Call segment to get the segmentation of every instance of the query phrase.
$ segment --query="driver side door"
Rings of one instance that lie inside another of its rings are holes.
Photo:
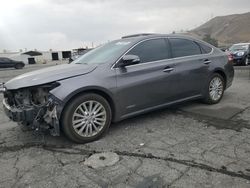
[[[165,103],[172,97],[175,95],[175,91],[172,87],[175,83],[175,76],[174,65],[171,60],[170,57],[169,45],[167,40],[163,38],[158,38],[156,39],[149,39],[145,41],[141,42],[131,49],[126,55],[135,55],[140,58],[140,62],[138,64],[128,65],[130,66],[116,68],[117,82],[117,100],[119,104],[121,110],[120,115],[123,119],[127,116],[142,112],[143,111]]]

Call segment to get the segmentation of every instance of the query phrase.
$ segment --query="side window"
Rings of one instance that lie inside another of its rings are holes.
[[[166,39],[152,39],[140,43],[137,45],[126,54],[132,55],[136,55],[139,56],[140,60],[140,63],[142,63],[154,61],[161,60],[169,58],[169,49],[165,40]]]
[[[194,42],[190,40],[186,39],[175,38],[171,38],[169,39],[171,46],[172,50],[172,54],[174,58],[179,57],[195,55],[201,54],[201,50],[199,46]]]
[[[204,54],[209,53],[212,51],[212,48],[202,43],[198,43],[202,50],[202,51]]]
[[[0,62],[7,62],[7,59],[5,58],[0,58]]]

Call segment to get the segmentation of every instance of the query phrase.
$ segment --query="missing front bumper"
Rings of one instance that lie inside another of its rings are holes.
[[[29,108],[21,109],[14,107],[12,107],[8,104],[6,99],[3,99],[3,108],[6,115],[13,121],[19,123],[17,124],[22,124],[28,126],[34,130],[49,129],[50,133],[54,136],[60,136],[59,121],[57,117],[57,105],[51,102],[44,106],[40,107],[33,107]]]
[[[12,120],[16,122],[21,122],[25,120],[27,122],[29,122],[33,120],[34,118],[33,119],[33,115],[35,112],[36,111],[32,108],[28,108],[24,110],[23,110],[9,106],[6,100],[7,99],[3,99],[3,107],[6,115]]]

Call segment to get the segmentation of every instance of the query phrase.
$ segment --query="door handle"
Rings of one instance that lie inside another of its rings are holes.
[[[209,64],[212,62],[208,59],[205,59],[204,62],[204,64],[208,65]]]
[[[175,69],[171,67],[167,67],[162,71],[165,72],[170,72],[174,70]]]

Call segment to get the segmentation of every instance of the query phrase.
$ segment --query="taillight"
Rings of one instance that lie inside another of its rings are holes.
[[[232,54],[228,54],[228,59],[229,61],[233,61],[233,55]]]
[[[233,55],[232,54],[228,52],[227,54],[228,56],[228,63],[233,63]]]

